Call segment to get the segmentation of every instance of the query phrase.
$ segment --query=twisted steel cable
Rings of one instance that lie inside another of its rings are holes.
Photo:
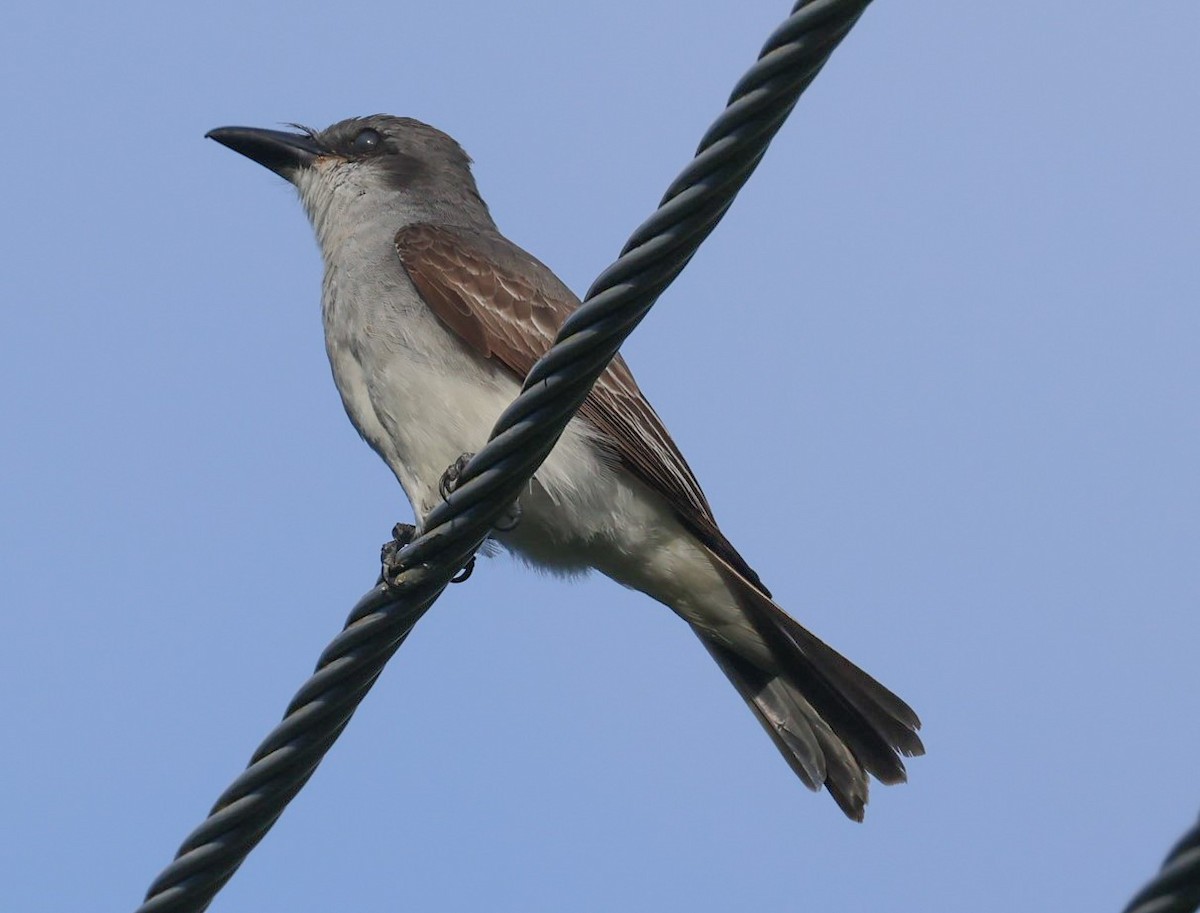
[[[309,778],[387,662],[454,575],[472,555],[539,466],[623,342],[721,219],[801,95],[871,0],[800,0],[766,43],[756,62],[736,85],[724,111],[704,135],[693,160],[669,187],[657,211],[633,233],[618,259],[596,279],[579,309],[562,326],[554,346],[533,366],[518,397],[500,417],[487,445],[466,465],[455,491],[426,517],[420,535],[399,553],[400,569],[390,586],[379,584],[357,603],[343,630],[321,654],[315,672],[291,701],[281,722],[255,751],[247,768],[218,799],[207,819],[185,839],[174,860],[153,882],[138,913],[194,913],[205,909]]]
[[[1171,850],[1158,873],[1126,906],[1123,913],[1195,913],[1200,907],[1200,821],[1198,821]]]

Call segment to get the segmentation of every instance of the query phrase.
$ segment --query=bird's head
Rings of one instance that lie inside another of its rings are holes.
[[[366,221],[385,220],[393,232],[400,226],[420,221],[472,226],[491,222],[470,170],[470,158],[452,137],[418,120],[387,115],[346,119],[320,131],[295,125],[296,132],[244,127],[220,127],[205,135],[255,161],[294,184],[322,242],[330,235],[350,230]]]

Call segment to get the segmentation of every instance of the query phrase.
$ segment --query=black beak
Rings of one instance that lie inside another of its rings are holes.
[[[298,171],[312,164],[315,158],[329,152],[310,135],[247,127],[221,127],[209,131],[206,136],[268,168],[291,182]]]

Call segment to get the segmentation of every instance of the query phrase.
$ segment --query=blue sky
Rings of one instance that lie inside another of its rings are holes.
[[[696,470],[726,531],[790,611],[919,709],[929,756],[911,763],[909,785],[876,789],[863,826],[799,785],[712,662],[668,610],[599,578],[569,585],[494,559],[442,599],[393,661],[326,762],[216,902],[213,910],[395,910],[1112,909],[1124,903],[1199,809],[1196,645],[1200,637],[1200,311],[1199,8],[1182,0],[1140,6],[1063,0],[1056,4],[875,3],[807,94],[725,221],[625,348],[640,380]],[[200,5],[47,3],[10,10],[0,41],[8,141],[0,352],[0,562],[6,750],[0,757],[0,910],[130,909],[270,727],[376,571],[377,546],[409,511],[398,487],[345,421],[322,350],[317,249],[290,187],[202,136],[218,124],[315,124],[378,111],[417,116],[455,134],[477,161],[476,175],[502,229],[582,291],[654,204],[788,5],[780,3],[277,4],[216,2]]]

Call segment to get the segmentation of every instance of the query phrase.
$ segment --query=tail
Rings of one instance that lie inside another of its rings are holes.
[[[774,603],[760,585],[749,581],[724,559],[712,553],[712,560],[749,619],[778,661],[778,670],[765,671],[724,645],[714,642],[701,629],[695,629],[706,647],[761,722],[787,762],[804,783],[816,791],[823,783],[847,817],[862,821],[868,797],[868,774],[886,784],[903,782],[907,776],[901,756],[918,756],[925,752],[918,734],[920,719],[906,703],[801,626]]]

